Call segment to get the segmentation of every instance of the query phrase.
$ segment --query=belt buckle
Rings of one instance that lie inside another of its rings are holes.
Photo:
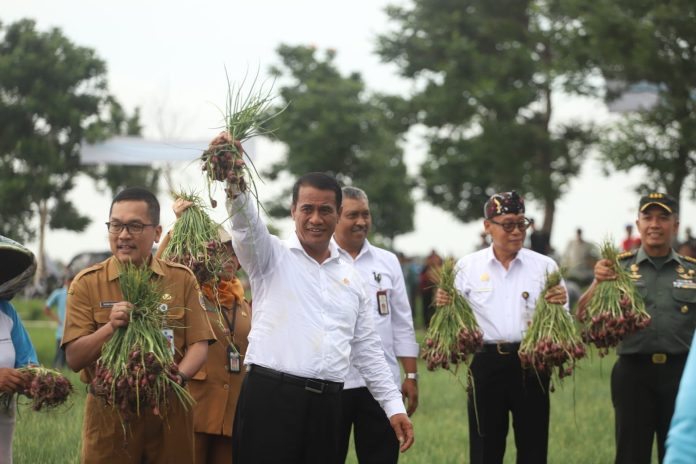
[[[508,355],[512,353],[509,351],[503,351],[502,346],[503,345],[507,344],[506,343],[498,342],[496,343],[496,347],[498,354],[503,355]]]
[[[310,379],[306,379],[304,389],[311,392],[318,394],[322,394],[324,392],[325,384],[322,382],[317,381]]]
[[[667,360],[667,355],[664,353],[655,353],[651,355],[651,360],[653,364],[665,364]]]

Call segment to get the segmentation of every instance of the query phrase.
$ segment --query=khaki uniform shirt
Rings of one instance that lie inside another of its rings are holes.
[[[657,268],[642,247],[637,251],[625,253],[619,256],[622,267],[628,270],[639,292],[645,300],[646,308],[651,317],[651,323],[644,329],[626,336],[618,348],[618,355],[634,354],[649,354],[656,353],[679,354],[688,352],[696,327],[696,260],[679,255],[672,250],[661,268]]]
[[[228,337],[223,331],[228,325],[214,307],[206,299],[206,306],[208,318],[219,342],[209,347],[207,361],[189,383],[189,389],[196,402],[194,406],[194,431],[198,433],[204,433],[216,435],[232,436],[233,421],[238,398],[246,371],[243,364],[248,344],[247,338],[251,324],[251,314],[248,302],[244,301],[237,306],[234,324],[234,342],[241,356],[240,361],[241,373],[232,373],[227,370],[228,360]],[[233,319],[233,311],[225,308],[227,318],[231,323]]]
[[[173,397],[166,414],[171,427],[158,416],[153,416],[150,410],[131,420],[127,432],[127,441],[116,411],[89,393],[87,399],[83,430],[83,463],[193,462],[193,435],[191,410],[185,411]],[[123,300],[118,278],[119,274],[117,258],[112,257],[87,269],[76,275],[68,292],[65,327],[62,343],[62,347],[79,338],[93,333],[99,328],[109,322],[110,308],[107,304]],[[214,341],[215,337],[201,305],[201,295],[195,278],[188,268],[152,257],[150,267],[162,284],[164,294],[162,303],[166,305],[174,334],[175,362],[179,362],[190,345],[200,341]],[[95,365],[81,371],[81,379],[87,383],[93,378]]]

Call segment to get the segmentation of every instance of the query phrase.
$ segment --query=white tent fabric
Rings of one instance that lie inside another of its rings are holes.
[[[208,146],[210,140],[192,140],[188,141],[174,140],[164,140],[158,141],[145,139],[137,137],[116,137],[103,142],[83,146],[81,152],[81,161],[83,165],[108,164],[133,165],[149,165],[154,162],[188,162],[195,161]],[[247,153],[253,153],[253,139],[242,144]]]

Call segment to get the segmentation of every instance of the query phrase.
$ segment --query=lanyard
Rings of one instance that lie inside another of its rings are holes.
[[[221,308],[221,312],[224,318],[229,330],[230,334],[230,336],[234,336],[234,330],[236,321],[237,311],[237,302],[236,298],[235,298],[232,309],[233,314],[232,319],[232,323],[228,318],[225,310]]]

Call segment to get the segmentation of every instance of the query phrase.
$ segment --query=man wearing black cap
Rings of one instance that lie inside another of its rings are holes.
[[[494,194],[486,203],[484,209],[484,229],[491,238],[491,246],[463,257],[457,264],[456,288],[470,303],[483,334],[484,346],[474,356],[471,366],[474,387],[468,406],[470,450],[470,463],[503,463],[510,414],[512,414],[518,463],[543,464],[547,458],[549,418],[549,377],[537,373],[531,369],[523,370],[517,352],[543,286],[546,274],[557,270],[557,265],[551,258],[522,247],[530,221],[525,216],[524,200],[516,191]],[[546,298],[551,303],[567,304],[567,292],[563,285],[550,288]],[[436,305],[441,306],[449,302],[449,296],[439,288],[436,295]]]
[[[665,453],[665,442],[682,373],[696,325],[696,260],[678,255],[672,249],[672,242],[677,236],[679,207],[677,201],[668,194],[652,193],[640,199],[638,217],[636,224],[642,243],[640,249],[624,253],[619,257],[622,268],[627,269],[644,299],[651,321],[649,327],[625,337],[617,349],[619,356],[611,374],[611,392],[615,413],[616,463],[642,464],[651,462],[653,438],[657,433],[658,455],[661,463]],[[584,312],[586,304],[599,282],[616,279],[616,275],[609,260],[599,260],[594,269],[595,280],[579,301],[579,316]]]

